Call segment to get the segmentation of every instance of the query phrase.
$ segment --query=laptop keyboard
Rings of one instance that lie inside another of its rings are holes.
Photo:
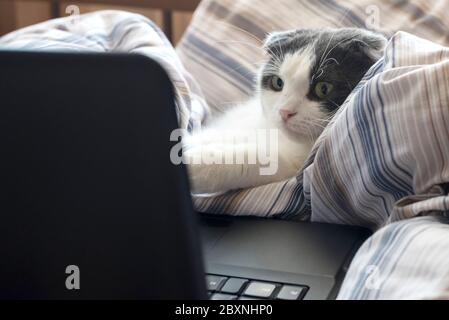
[[[304,285],[295,285],[271,282],[242,278],[222,276],[223,275],[213,275],[207,275],[207,284],[210,300],[271,300],[275,299],[284,300],[302,300],[306,294],[308,287]]]

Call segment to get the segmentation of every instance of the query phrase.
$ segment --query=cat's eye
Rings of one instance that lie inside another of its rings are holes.
[[[284,82],[280,77],[276,76],[272,76],[271,78],[270,85],[272,90],[277,91],[277,92],[282,91],[284,84]]]
[[[333,89],[333,85],[331,83],[325,82],[318,82],[315,87],[315,93],[320,99],[324,99],[329,96]]]

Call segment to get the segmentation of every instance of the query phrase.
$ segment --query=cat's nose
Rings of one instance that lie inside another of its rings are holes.
[[[286,122],[292,117],[298,113],[296,112],[295,112],[287,110],[282,109],[280,110],[279,111],[279,112],[283,121]]]

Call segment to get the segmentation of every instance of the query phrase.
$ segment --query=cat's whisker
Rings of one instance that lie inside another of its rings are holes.
[[[345,76],[344,78],[346,85],[348,88],[349,89],[352,91],[352,87],[350,83],[349,82]]]
[[[262,67],[264,67],[264,69],[276,71],[279,69],[279,65],[275,64],[270,61],[267,61],[263,60],[265,61],[255,62],[248,62],[251,64],[255,66],[259,69]],[[261,71],[263,71],[262,69]]]
[[[278,65],[274,65],[270,63],[267,63],[263,69],[261,71],[263,76],[264,75],[269,76],[275,74],[277,74],[279,72],[280,66]]]
[[[266,68],[262,71],[262,75],[265,76],[270,76],[277,73],[279,69],[277,68]]]
[[[280,67],[281,63],[276,61],[268,61],[266,64],[266,65],[271,67],[278,68]]]
[[[272,53],[271,55],[271,58],[276,65],[278,66],[282,65],[282,62],[281,57],[280,57],[276,54]],[[269,50],[272,52],[271,49]]]
[[[324,51],[323,55],[320,60],[319,67],[320,69],[324,56],[324,59],[327,58],[328,55],[326,53],[327,49],[328,49],[331,42],[332,42],[333,38],[336,33],[334,32],[328,42]],[[342,23],[343,21],[346,17],[350,10],[348,7],[344,12],[342,16],[338,21],[337,26],[338,27],[339,27],[338,24]]]
[[[258,49],[260,51],[265,52],[262,47],[259,46],[254,44],[243,41],[233,40],[216,40],[213,42],[220,43],[227,43],[240,44],[245,45],[249,47]]]
[[[274,65],[270,62],[261,61],[261,62],[249,63],[259,69],[263,66],[265,66],[264,71],[263,69],[263,74],[265,74],[268,72],[275,73],[278,71],[279,67]],[[229,69],[229,71],[239,72],[241,70],[248,67],[242,64],[240,66],[233,68]],[[245,76],[250,75],[254,76],[257,72],[258,71],[249,70],[246,72],[239,73]]]
[[[318,69],[316,73],[314,73],[311,79],[311,83],[312,82],[321,77],[321,76],[324,72],[324,70],[322,69]]]
[[[216,23],[220,23],[227,26],[232,28],[248,36],[262,45],[264,42],[264,41],[253,34],[235,25],[225,21],[216,21]]]
[[[320,70],[321,66],[323,60],[323,57],[325,57],[327,58],[326,52],[329,46],[329,45],[333,39],[333,38],[336,33],[334,32],[331,37],[327,45],[323,55],[321,59],[320,60],[320,64],[319,68]],[[342,23],[344,19],[345,19],[347,15],[350,11],[350,9],[348,8],[346,8],[343,14],[339,20],[338,19],[337,27],[339,27],[338,23],[339,24]]]
[[[237,72],[244,76],[251,75],[253,75],[257,72],[255,71],[249,70],[245,72],[239,72],[243,69],[247,67],[243,65],[241,65],[239,66],[234,68],[230,68],[229,71]]]
[[[331,102],[336,108],[339,108],[341,106],[339,105],[335,102],[332,100],[328,98],[327,101]]]
[[[264,41],[253,34],[241,28],[227,22],[223,21],[217,21],[217,22],[232,28],[244,34],[250,38],[254,40],[261,46],[257,47],[262,50],[264,50],[264,49],[270,53],[274,59],[276,59],[276,55],[270,48],[266,47],[265,48],[263,47]],[[278,60],[280,60],[277,62],[281,63],[282,62],[279,58]]]
[[[337,47],[341,44],[345,42],[349,41],[355,38],[356,37],[358,36],[356,35],[346,38],[343,39],[333,46],[324,57],[324,59],[327,59],[330,53]],[[334,32],[333,36],[335,34]],[[321,69],[321,64],[320,67]]]
[[[303,119],[301,122],[303,128],[305,129],[310,141],[308,142],[314,143],[317,137],[315,139],[316,134],[313,134],[312,129],[314,127],[320,127],[318,128],[323,129],[325,128],[321,125],[316,124],[313,120],[314,119]]]
[[[336,111],[333,111],[331,112],[326,116],[320,119],[321,121],[330,122],[333,118],[334,114],[335,116]]]
[[[323,54],[320,59],[319,64],[318,70],[319,69],[321,69],[322,63],[322,62],[325,58],[326,54],[330,44],[332,41],[335,35],[335,33],[333,33],[328,42],[325,49]]]
[[[323,129],[327,126],[316,122],[308,120],[304,120],[302,121],[312,126],[321,128],[322,129]]]
[[[242,41],[232,40],[217,40],[214,42],[219,43],[235,43],[245,45],[252,48],[255,48],[264,52],[265,54],[266,52],[261,47],[253,44]],[[282,63],[281,62],[281,60],[275,56],[273,56],[274,61],[278,64]],[[260,65],[266,64],[267,63],[267,59],[264,59],[261,63],[260,61]],[[256,64],[257,63],[253,63],[249,62],[252,64]]]
[[[282,49],[282,47],[280,43],[281,42],[278,42],[278,46],[281,54],[279,59],[282,60],[286,59],[285,58],[285,55]]]
[[[335,64],[340,65],[340,64],[337,59],[333,58],[330,58],[326,59],[323,63],[323,68],[325,68],[331,63],[329,62],[334,62]]]
[[[322,122],[318,120],[319,121],[311,121],[312,124],[318,127],[323,128],[323,129],[327,127],[328,123],[322,123]]]
[[[264,46],[264,49],[268,52],[266,53],[270,54],[271,59],[273,59],[275,63],[281,65],[283,61],[284,56],[282,50],[281,46],[280,48],[280,43],[278,43],[278,46],[280,51],[280,55],[275,52],[268,46]]]
[[[310,119],[304,119],[304,121],[311,123],[324,128],[324,127],[329,126],[327,125],[333,121],[333,118],[326,118],[312,119],[308,118]]]
[[[321,119],[320,122],[325,124],[326,125],[332,122],[332,119]]]
[[[266,66],[265,70],[270,71],[274,71],[279,69],[279,66],[271,63],[267,63],[266,65],[265,63],[265,68]]]
[[[314,136],[310,128],[307,127],[306,129],[308,134],[309,139],[309,143],[313,145],[315,143],[316,139],[315,137],[314,139]]]
[[[224,21],[217,21],[217,23],[220,23],[230,27],[244,34],[250,38],[256,41],[260,46],[258,47],[259,49],[264,51],[266,50],[273,58],[274,59],[278,59],[278,63],[280,63],[282,62],[277,56],[271,49],[267,47],[263,47],[264,41],[259,38],[253,34],[241,28]]]

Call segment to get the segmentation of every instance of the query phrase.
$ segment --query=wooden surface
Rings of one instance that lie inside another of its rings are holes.
[[[37,2],[31,1],[25,0],[27,1],[15,1],[15,15],[16,29],[22,27],[31,25],[40,22],[50,19],[50,2]]]
[[[194,11],[198,4],[199,4],[200,0],[78,0],[75,2],[92,4],[113,5],[132,6],[174,11]],[[50,1],[48,0],[28,0],[35,2]],[[64,0],[50,0],[56,2],[64,2]],[[15,1],[21,1],[19,0],[12,0]]]
[[[0,34],[3,34],[11,31],[15,29],[16,22],[15,15],[15,3],[11,0],[1,0],[0,3]]]
[[[190,22],[193,11],[201,0],[76,0],[72,1],[62,0],[0,0],[0,35],[4,34],[13,30],[50,19],[57,16],[63,17],[67,15],[65,11],[68,5],[77,5],[80,9],[81,14],[95,11],[108,9],[121,10],[139,13],[151,19],[165,31],[170,37],[174,45],[180,39],[185,29]]]

